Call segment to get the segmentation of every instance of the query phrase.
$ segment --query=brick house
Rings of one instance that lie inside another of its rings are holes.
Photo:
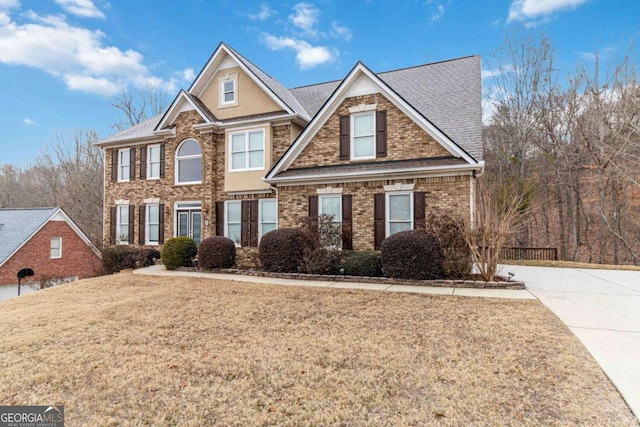
[[[0,285],[17,284],[17,272],[23,268],[30,268],[35,272],[31,280],[54,279],[74,280],[96,276],[100,267],[100,253],[87,237],[61,208],[32,208],[28,209],[0,209]]]
[[[212,235],[225,235],[243,246],[256,246],[261,236],[274,228],[295,227],[303,217],[329,214],[342,225],[344,249],[375,249],[386,236],[401,230],[419,227],[430,212],[451,211],[468,218],[473,214],[475,179],[484,169],[481,135],[481,94],[480,57],[472,56],[375,74],[359,61],[343,80],[288,89],[224,43],[220,44],[188,90],[180,92],[165,113],[98,142],[105,155],[104,241],[113,244],[161,245],[166,237],[189,236],[198,241]]]

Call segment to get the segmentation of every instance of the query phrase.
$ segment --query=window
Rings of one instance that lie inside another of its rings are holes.
[[[260,229],[259,232],[259,238],[269,232],[277,229],[277,203],[276,199],[261,199],[259,202],[260,220],[259,225]]]
[[[264,130],[257,130],[231,134],[230,139],[230,171],[249,170],[255,170],[264,169]]]
[[[50,258],[53,259],[57,259],[62,258],[62,238],[60,237],[52,237],[50,241]]]
[[[130,181],[130,153],[131,155],[130,149],[118,149],[118,181]]]
[[[220,81],[220,104],[225,105],[236,104],[236,78],[227,78],[229,79],[224,79]]]
[[[386,196],[387,200],[386,201],[387,210],[386,215],[386,235],[387,237],[398,232],[413,229],[413,197],[411,192],[407,192],[405,193],[387,193]]]
[[[351,115],[351,127],[352,131],[351,138],[351,160],[371,159],[375,159],[376,155],[375,130],[375,116],[374,112],[369,113],[355,114]]]
[[[160,179],[161,153],[161,147],[158,143],[157,145],[149,145],[147,148],[147,166],[146,164],[147,172],[147,179]]]
[[[146,244],[154,245],[159,243],[160,231],[160,217],[159,204],[147,204],[146,207],[146,222],[145,226],[146,232]]]
[[[202,153],[200,145],[195,139],[187,139],[179,146],[176,155],[176,183],[181,184],[197,184],[201,183],[202,177]]]
[[[242,234],[241,236],[242,208],[242,201],[227,201],[226,203],[225,221],[225,236],[232,240],[238,246],[240,245]]]
[[[117,244],[129,244],[129,205],[117,205],[117,217],[116,240]]]
[[[342,248],[342,195],[321,195],[318,197],[319,231],[319,237],[321,242],[325,247]]]

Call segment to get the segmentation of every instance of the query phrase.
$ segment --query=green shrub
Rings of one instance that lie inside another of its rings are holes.
[[[382,270],[380,258],[380,254],[375,251],[342,251],[341,256],[341,266],[344,270],[344,275],[357,276],[379,277],[382,276]]]
[[[458,279],[466,277],[471,271],[472,265],[470,249],[464,237],[463,228],[464,224],[462,219],[445,214],[439,215],[435,214],[431,214],[426,222],[426,230],[433,233],[440,247],[443,261],[443,273],[445,277]]]
[[[433,233],[422,230],[408,230],[391,235],[382,242],[381,249],[381,262],[384,275],[388,277],[398,278],[432,280],[443,277],[442,257],[440,247]]]
[[[263,269],[270,272],[286,272],[291,273],[303,271],[303,263],[305,254],[305,250],[316,247],[317,243],[310,239],[306,233],[299,229],[289,228],[284,228],[272,231],[262,236],[259,247],[259,255],[260,263]]]
[[[163,245],[161,253],[161,259],[163,263],[168,270],[174,270],[181,266],[192,266],[192,260],[197,254],[197,245],[193,239],[186,237],[176,237],[170,239]]]
[[[229,238],[221,236],[213,236],[207,238],[202,241],[198,250],[198,260],[200,267],[205,269],[220,268],[229,268],[235,266],[236,248],[234,242]]]

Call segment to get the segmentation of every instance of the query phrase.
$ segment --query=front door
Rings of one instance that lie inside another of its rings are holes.
[[[193,239],[198,245],[201,240],[201,221],[202,215],[200,210],[186,209],[188,210],[177,210],[177,237],[188,237]]]

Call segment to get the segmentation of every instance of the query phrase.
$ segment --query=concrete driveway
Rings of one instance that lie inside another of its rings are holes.
[[[525,281],[528,290],[560,318],[587,348],[622,395],[637,418],[640,418],[640,271],[628,271],[532,267],[506,265],[502,267],[502,273],[511,272],[515,273],[514,279]]]

